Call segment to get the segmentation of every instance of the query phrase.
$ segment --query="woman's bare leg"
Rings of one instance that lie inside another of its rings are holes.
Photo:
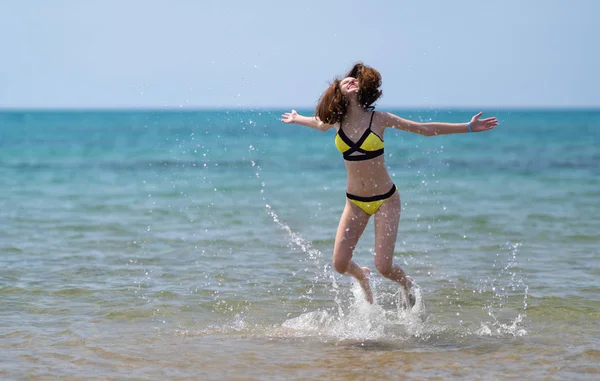
[[[414,297],[411,292],[412,286],[412,279],[403,270],[399,265],[393,263],[393,257],[397,235],[401,208],[399,193],[397,191],[393,196],[384,203],[375,214],[375,257],[374,259],[376,268],[383,276],[400,284],[404,290],[407,300],[411,308],[415,303]]]
[[[342,214],[338,228],[335,241],[333,255],[333,266],[338,273],[352,275],[359,283],[365,294],[365,298],[369,303],[373,304],[373,295],[369,284],[370,270],[366,267],[360,267],[357,263],[352,260],[353,251],[369,220],[370,216],[348,200],[346,200],[346,205]]]

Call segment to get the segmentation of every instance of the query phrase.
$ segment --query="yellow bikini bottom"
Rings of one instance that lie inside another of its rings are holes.
[[[394,184],[391,189],[386,194],[367,197],[357,196],[347,193],[346,194],[348,199],[357,206],[368,214],[373,215],[379,209],[382,204],[386,201],[396,192],[397,188]]]

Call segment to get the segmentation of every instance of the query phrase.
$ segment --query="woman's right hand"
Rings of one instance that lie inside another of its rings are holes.
[[[281,118],[281,121],[284,123],[296,123],[296,120],[298,116],[298,112],[297,114],[296,110],[292,110],[291,113],[284,113]]]

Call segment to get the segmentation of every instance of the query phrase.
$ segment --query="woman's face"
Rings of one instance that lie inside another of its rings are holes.
[[[354,93],[358,93],[359,88],[358,85],[358,81],[356,78],[352,77],[346,77],[339,83],[341,93],[345,96],[349,96],[349,95]]]

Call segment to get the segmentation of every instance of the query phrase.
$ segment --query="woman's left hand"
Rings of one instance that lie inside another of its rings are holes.
[[[479,120],[483,112],[480,112],[471,119],[470,124],[471,128],[473,132],[479,132],[491,129],[497,126],[499,121],[494,117]]]
[[[284,113],[281,118],[281,121],[284,123],[288,123],[288,124],[292,123],[296,123],[297,118],[298,116],[298,112],[297,114],[296,110],[292,110],[291,113]]]

